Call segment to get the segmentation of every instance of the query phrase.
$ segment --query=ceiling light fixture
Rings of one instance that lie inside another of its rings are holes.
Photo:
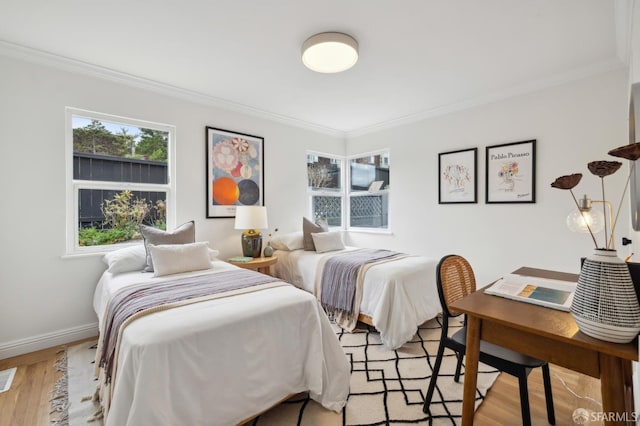
[[[321,73],[336,73],[344,71],[354,66],[358,59],[358,43],[354,38],[344,33],[332,32],[327,32],[314,35],[310,37],[303,43],[302,50],[302,60],[305,66],[314,71]]]

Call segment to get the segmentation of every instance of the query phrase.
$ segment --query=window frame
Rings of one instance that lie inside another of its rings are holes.
[[[354,197],[374,195],[382,195],[386,194],[388,200],[387,207],[390,206],[390,189],[382,189],[375,191],[362,191],[362,193],[355,192],[351,190],[351,161],[356,158],[373,157],[377,155],[386,154],[389,160],[389,170],[391,161],[390,149],[386,148],[346,156],[346,171],[345,197],[348,201],[344,212],[345,218],[344,222],[345,226],[345,230],[352,232],[387,234],[391,233],[391,215],[388,211],[387,228],[362,227],[358,226],[354,227],[351,226],[351,198]]]
[[[338,155],[323,153],[316,151],[307,151],[305,156],[307,168],[307,182],[306,186],[307,190],[307,210],[308,214],[312,220],[316,220],[313,214],[313,197],[315,196],[340,198],[341,212],[340,218],[341,222],[341,226],[338,227],[334,226],[329,227],[333,229],[344,229],[345,219],[345,194],[344,190],[345,186],[344,158]],[[310,187],[308,181],[308,157],[310,156],[323,157],[339,161],[341,163],[340,168],[340,188],[338,191],[334,190],[315,190]]]
[[[139,240],[120,243],[116,245],[79,246],[78,236],[79,230],[79,196],[80,190],[87,189],[121,190],[161,192],[166,193],[166,221],[167,229],[175,228],[176,215],[175,190],[175,148],[176,127],[172,125],[125,117],[70,107],[65,107],[65,132],[66,200],[66,256],[93,254],[101,254],[125,247],[140,243]],[[94,180],[77,180],[73,178],[73,129],[72,122],[73,116],[162,131],[168,133],[167,160],[167,184],[161,184],[104,181]]]
[[[362,194],[352,195],[351,186],[351,160],[364,157],[385,154],[389,159],[389,168],[391,161],[390,148],[385,148],[346,156],[317,152],[319,151],[306,151],[306,160],[310,155],[324,157],[337,160],[342,162],[341,169],[341,187],[340,191],[332,191],[312,190],[307,181],[307,214],[313,219],[313,196],[341,197],[341,227],[330,227],[333,229],[341,229],[346,231],[355,232],[383,234],[391,234],[391,214],[389,210],[388,214],[387,228],[353,227],[350,225],[351,207],[351,197],[355,197],[368,195],[385,194],[388,198],[388,208],[390,205],[390,189],[382,189],[375,191],[362,191]]]

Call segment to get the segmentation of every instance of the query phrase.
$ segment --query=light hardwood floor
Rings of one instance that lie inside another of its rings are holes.
[[[30,426],[49,425],[50,393],[56,380],[60,375],[54,368],[58,353],[63,347],[52,348],[0,361],[0,371],[9,368],[18,367],[10,391],[0,394],[0,426]],[[577,395],[590,397],[600,401],[599,380],[594,379],[553,365],[551,370],[557,426],[574,425],[572,414],[575,409],[580,407],[598,411],[598,406],[587,400],[582,400],[570,393],[561,382],[560,377]],[[519,393],[517,379],[502,373],[477,411],[475,425],[502,425],[509,426],[521,424]],[[547,425],[547,418],[542,379],[539,368],[529,376],[529,391],[533,425]]]

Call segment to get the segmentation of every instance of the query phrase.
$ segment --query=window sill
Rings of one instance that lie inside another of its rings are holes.
[[[371,228],[363,229],[354,228],[350,228],[345,231],[347,232],[354,233],[373,234],[390,235],[394,235],[393,231],[392,231],[388,229],[379,229],[381,230]]]
[[[70,251],[61,256],[62,259],[70,259],[86,257],[99,256],[103,256],[108,253],[124,248],[131,247],[139,244],[143,244],[143,240],[134,240],[134,242],[122,242],[117,244],[106,246],[87,246],[86,250]]]
[[[81,258],[98,256],[102,256],[107,253],[109,252],[107,251],[95,251],[97,252],[76,253],[68,253],[61,256],[61,259],[74,259]]]

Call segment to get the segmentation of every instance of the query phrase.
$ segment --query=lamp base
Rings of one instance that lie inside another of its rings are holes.
[[[243,254],[243,256],[248,257],[258,258],[261,256],[262,248],[262,234],[258,231],[254,229],[250,229],[245,231],[241,234],[241,239]]]

